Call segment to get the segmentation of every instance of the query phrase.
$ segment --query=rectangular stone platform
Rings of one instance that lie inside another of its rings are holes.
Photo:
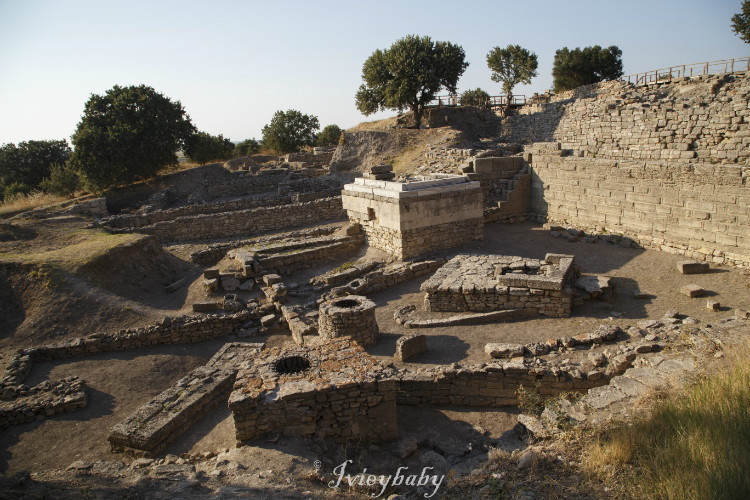
[[[449,261],[420,287],[425,293],[424,303],[427,311],[461,312],[466,311],[483,312],[515,309],[536,308],[540,314],[551,317],[569,317],[571,312],[572,296],[566,285],[573,271],[574,256],[548,253],[544,260],[528,259],[516,256],[460,254]]]

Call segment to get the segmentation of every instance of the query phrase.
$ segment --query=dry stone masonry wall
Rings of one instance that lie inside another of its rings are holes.
[[[622,81],[607,82],[584,87],[555,96],[551,102],[521,107],[518,115],[510,116],[503,121],[503,139],[516,142],[560,142],[563,149],[582,151],[587,156],[612,159],[663,160],[687,160],[745,165],[750,161],[750,79],[747,73],[737,73],[732,75],[720,75],[678,80],[657,85],[639,86]]]
[[[750,198],[749,189],[750,167],[686,162],[643,162],[571,157],[562,157],[558,154],[534,153],[533,157],[532,210],[551,222],[574,226],[594,234],[617,233],[625,234],[641,246],[685,255],[698,260],[750,268]]]
[[[217,238],[261,233],[262,232],[328,221],[346,219],[346,214],[341,205],[341,197],[331,197],[302,203],[265,207],[222,213],[179,217],[173,220],[159,222],[149,226],[139,228],[138,232],[157,235],[161,239],[167,241],[176,241],[209,238]]]

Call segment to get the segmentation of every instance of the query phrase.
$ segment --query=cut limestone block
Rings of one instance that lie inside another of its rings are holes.
[[[710,272],[710,268],[708,263],[703,262],[689,261],[681,261],[677,263],[677,269],[683,274],[697,274],[706,273]]]
[[[709,299],[708,301],[707,299],[707,309],[711,310],[712,311],[718,311],[721,309],[721,305],[718,301]]]
[[[699,297],[703,296],[705,291],[702,287],[694,284],[686,285],[680,288],[680,293],[692,298]]]

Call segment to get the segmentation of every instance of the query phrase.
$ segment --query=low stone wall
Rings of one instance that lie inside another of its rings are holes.
[[[422,370],[418,372],[402,370],[398,376],[398,386],[397,405],[451,405],[484,407],[513,406],[518,405],[518,391],[521,386],[546,397],[572,391],[583,392],[591,388],[607,384],[609,379],[624,372],[631,364],[635,356],[635,352],[615,358],[606,369],[595,369],[585,374],[576,368],[552,367],[527,365],[521,357],[505,362],[494,362],[483,365],[474,365],[463,367],[444,367]]]
[[[59,413],[70,411],[87,406],[87,399],[85,382],[77,377],[70,377],[56,382],[46,381],[29,388],[23,386],[5,387],[1,394],[0,403],[0,428],[53,416]]]
[[[480,312],[535,308],[539,314],[552,317],[570,317],[572,305],[572,292],[564,287],[572,276],[573,256],[566,255],[548,254],[543,261],[512,256],[482,255],[461,254],[453,258],[420,287],[425,293],[424,304],[427,311],[459,312],[464,311]]]
[[[364,242],[364,236],[356,238],[349,237],[341,241],[333,242],[311,248],[303,249],[278,255],[270,255],[264,258],[261,254],[258,258],[258,262],[262,268],[274,273],[286,272],[290,272],[314,266],[323,261],[354,253],[359,249]]]
[[[318,333],[322,339],[332,339],[345,336],[349,336],[365,347],[377,343],[379,336],[379,329],[375,317],[375,303],[363,296],[349,295],[342,298],[333,299],[321,304],[319,310],[319,320]]]
[[[326,198],[303,203],[258,208],[226,213],[179,217],[173,220],[159,222],[150,226],[139,228],[138,232],[157,235],[161,240],[176,241],[209,238],[229,237],[241,234],[250,234],[334,220],[341,220],[347,218],[341,204],[341,198]]]
[[[343,286],[337,287],[331,290],[331,295],[339,295],[352,294],[363,295],[384,290],[396,285],[428,274],[434,271],[444,264],[446,260],[442,259],[437,259],[412,262],[404,262],[392,265],[382,269],[377,269],[351,281],[347,284]]]
[[[277,347],[265,350],[254,366],[240,371],[229,400],[229,407],[233,415],[237,441],[241,442],[277,432],[287,436],[313,436],[321,438],[330,437],[340,442],[351,441],[388,441],[397,438],[396,382],[385,375],[383,367],[356,343],[346,338],[325,342],[319,342],[306,348],[288,349]]]
[[[314,238],[327,236],[332,234],[338,230],[340,226],[336,224],[294,231],[274,236],[260,238],[246,239],[208,245],[207,247],[190,254],[190,260],[195,263],[202,266],[210,266],[214,265],[218,262],[231,250],[245,246],[249,247],[253,247],[261,244],[266,245],[277,242],[273,244],[284,244],[279,242],[310,240],[315,241]],[[304,244],[309,241],[303,241]]]
[[[263,344],[252,344],[232,343],[225,345],[206,365],[196,369],[140,408],[132,415],[112,428],[108,437],[112,451],[116,453],[124,452],[134,456],[153,456],[163,450],[166,445],[180,435],[210,409],[228,398],[233,382],[242,362],[250,361],[262,350]]]

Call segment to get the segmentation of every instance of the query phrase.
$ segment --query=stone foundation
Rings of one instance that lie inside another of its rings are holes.
[[[367,346],[377,343],[379,336],[379,331],[375,316],[375,303],[363,296],[350,295],[340,298],[332,299],[320,305],[318,334],[324,339],[334,339],[340,337],[349,336],[362,345]]]
[[[237,441],[241,442],[273,433],[280,433],[286,436],[312,436],[323,438],[330,437],[340,442],[351,441],[387,441],[395,439],[398,433],[396,405],[396,381],[386,375],[382,367],[355,342],[344,338],[318,342],[306,348],[288,349],[277,347],[265,350],[253,366],[240,372],[229,400],[229,407],[233,414]]]
[[[404,183],[357,178],[354,183],[345,185],[342,194],[342,203],[350,219],[360,223],[367,236],[368,244],[403,260],[435,250],[453,247],[470,240],[483,239],[482,193],[478,182],[470,181],[466,176],[442,176],[435,179]]]
[[[564,287],[572,276],[574,257],[569,255],[548,254],[543,261],[510,256],[460,254],[449,261],[420,287],[425,293],[424,303],[427,311],[459,312],[466,311],[482,312],[517,309],[536,309],[539,314],[551,317],[570,317],[573,293]]]

